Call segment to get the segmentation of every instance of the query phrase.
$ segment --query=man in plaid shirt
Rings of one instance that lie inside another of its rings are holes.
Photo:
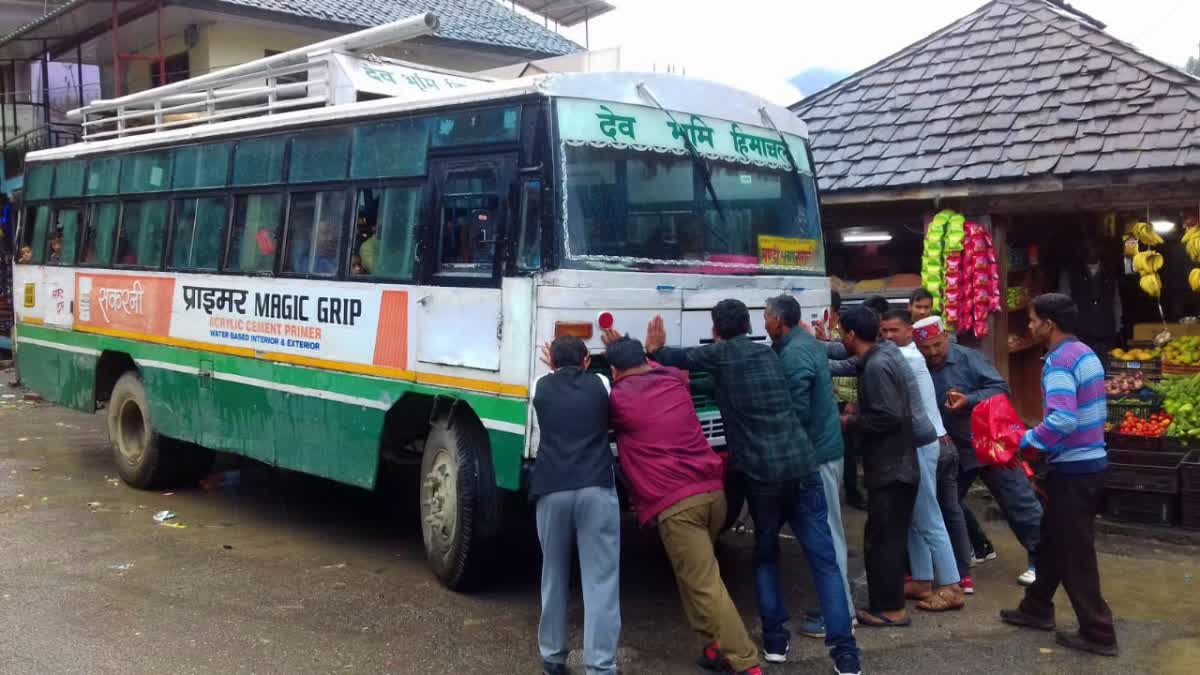
[[[780,360],[768,344],[751,340],[749,310],[740,300],[723,300],[712,309],[713,343],[686,349],[665,347],[666,337],[661,316],[651,321],[644,346],[652,358],[663,365],[711,373],[716,385],[715,397],[723,419],[730,456],[730,481],[739,480],[744,486],[756,534],[755,568],[777,570],[779,554],[778,533],[787,522],[805,550],[826,622],[826,640],[838,674],[859,674],[859,657],[845,595],[845,582],[840,570],[829,525],[823,484],[814,462],[814,448],[795,412]],[[765,659],[770,662],[785,662],[790,640],[785,630],[779,635],[764,636]],[[756,574],[756,588],[761,610],[779,591],[766,580],[779,578],[776,574]]]

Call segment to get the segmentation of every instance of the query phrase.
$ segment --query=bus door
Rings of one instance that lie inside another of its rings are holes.
[[[517,173],[516,153],[432,160],[430,170],[434,185],[429,250],[433,257],[431,286],[418,301],[421,326],[416,358],[422,362],[492,371],[500,369],[500,323],[502,318],[500,280],[505,262],[510,223],[510,198]]]

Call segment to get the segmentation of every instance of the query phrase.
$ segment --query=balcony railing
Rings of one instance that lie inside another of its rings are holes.
[[[79,142],[81,137],[81,129],[79,125],[73,124],[50,122],[31,129],[8,139],[3,148],[3,156],[4,176],[9,179],[23,174],[24,170],[25,155],[29,152],[42,149],[57,147]]]

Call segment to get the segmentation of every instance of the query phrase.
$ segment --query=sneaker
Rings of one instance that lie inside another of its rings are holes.
[[[802,636],[817,639],[823,639],[826,635],[826,627],[822,616],[810,616],[805,617],[795,628],[795,632]]]
[[[784,641],[774,644],[769,644],[764,639],[764,660],[770,663],[782,663],[786,662],[788,654],[790,650],[790,642]]]
[[[565,663],[554,663],[546,661],[543,661],[543,675],[568,675],[569,672]]]
[[[990,543],[988,543],[975,551],[973,562],[976,564],[980,564],[998,559],[998,555]]]
[[[861,668],[858,656],[854,654],[844,654],[834,659],[835,671],[836,675],[861,675]]]
[[[964,594],[969,595],[975,595],[975,587],[972,578],[969,576],[963,576],[960,580],[960,586]]]
[[[1025,572],[1020,575],[1017,579],[1018,584],[1022,586],[1030,586],[1036,582],[1036,569],[1033,567],[1029,567]]]
[[[697,659],[696,663],[700,668],[711,671],[722,672],[727,672],[727,662],[722,656],[717,642],[711,642],[704,647],[701,654]]]
[[[1056,642],[1060,645],[1077,650],[1104,656],[1115,657],[1118,655],[1118,648],[1115,642],[1111,645],[1095,642],[1082,636],[1078,633],[1068,633],[1060,631],[1056,633]]]

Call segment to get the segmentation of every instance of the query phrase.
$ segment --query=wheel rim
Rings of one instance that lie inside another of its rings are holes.
[[[457,469],[454,455],[445,448],[440,448],[434,453],[428,473],[423,478],[421,492],[421,504],[424,539],[430,552],[440,557],[445,557],[452,548],[457,528]]]
[[[142,410],[135,400],[129,399],[122,404],[118,414],[117,443],[118,449],[124,459],[131,465],[136,465],[141,459],[145,451],[146,441],[146,422]]]

